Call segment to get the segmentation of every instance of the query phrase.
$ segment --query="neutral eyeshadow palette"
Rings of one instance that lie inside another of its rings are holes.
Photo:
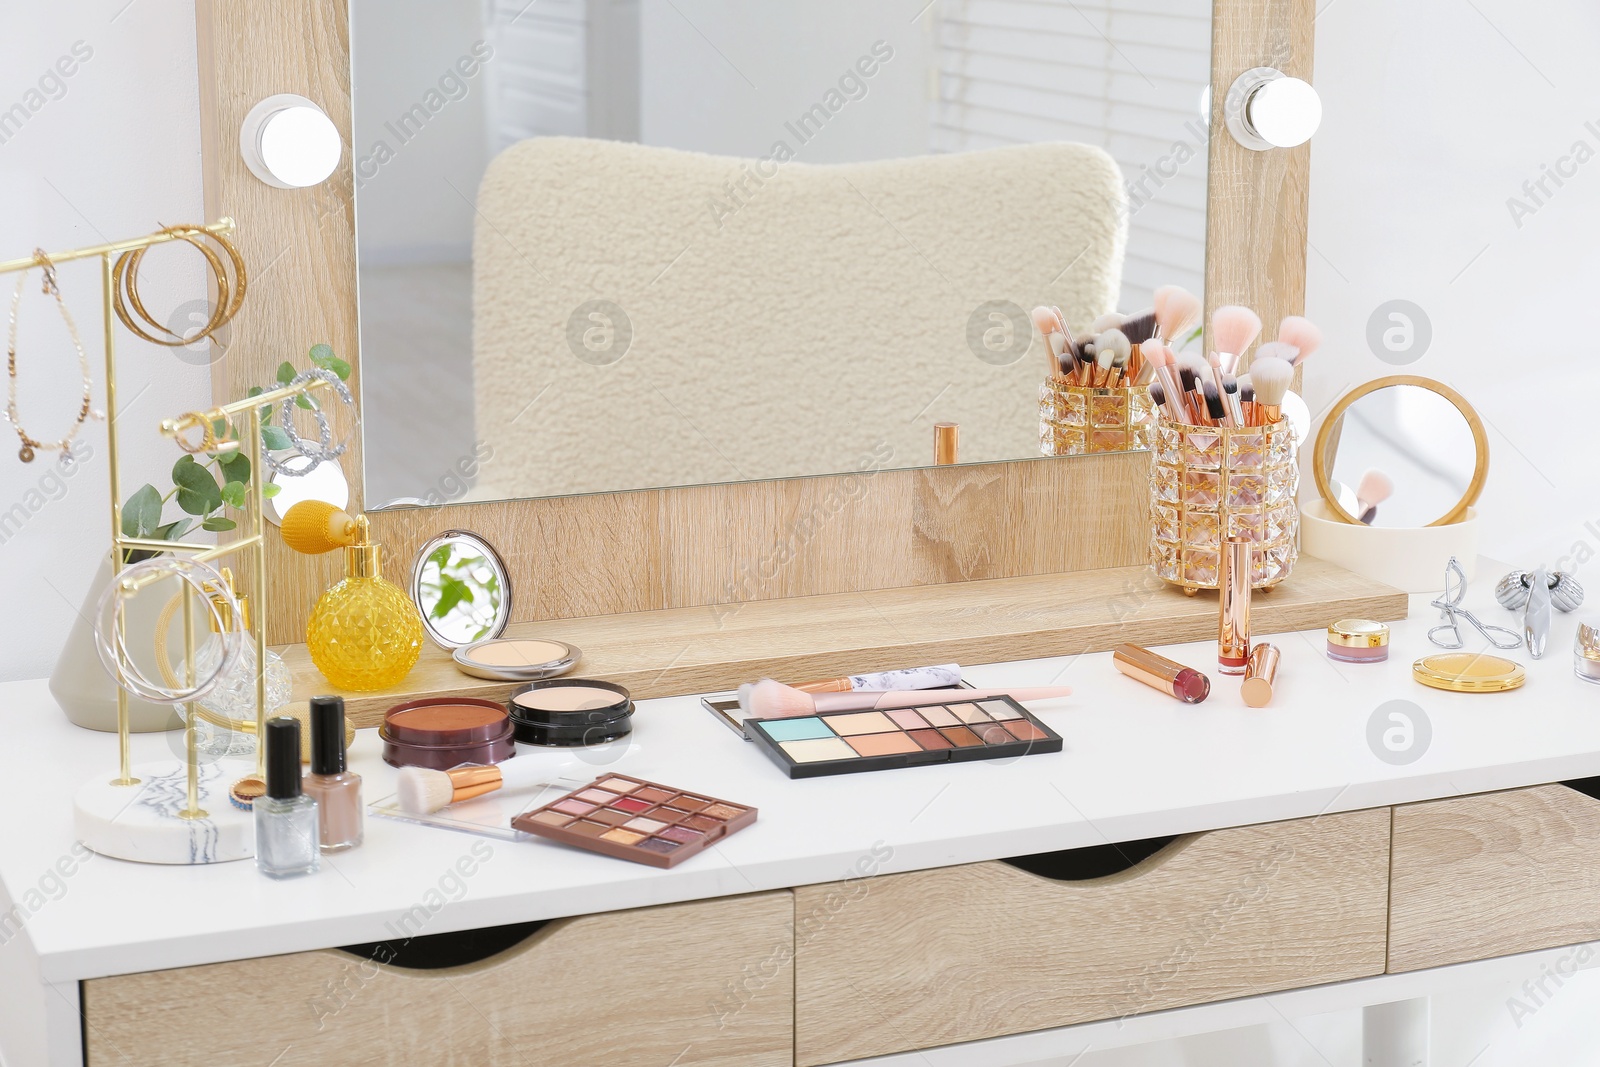
[[[929,763],[982,760],[1062,751],[1063,740],[1009,696],[962,702],[945,697],[941,702],[886,709],[824,713],[810,716],[745,720],[746,736],[760,746],[792,779],[887,769]]]
[[[623,859],[664,868],[671,867],[757,820],[757,809],[621,774],[610,774],[547,804],[520,814],[510,822],[514,828],[530,834]]]

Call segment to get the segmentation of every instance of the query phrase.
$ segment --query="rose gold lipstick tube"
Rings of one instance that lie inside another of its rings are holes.
[[[1206,699],[1210,689],[1209,679],[1200,672],[1136,645],[1126,643],[1113,648],[1113,665],[1119,672],[1187,703],[1196,704]]]
[[[1247,706],[1254,708],[1265,707],[1272,700],[1274,682],[1280,659],[1280,651],[1269,643],[1259,643],[1254,646],[1249,657],[1245,678],[1241,684],[1241,695]]]
[[[1251,543],[1243,538],[1229,538],[1222,545],[1219,590],[1218,668],[1221,673],[1235,675],[1245,673],[1250,649]]]

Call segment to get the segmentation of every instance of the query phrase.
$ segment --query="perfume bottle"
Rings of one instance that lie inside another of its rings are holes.
[[[336,853],[361,845],[364,835],[364,811],[361,792],[361,776],[348,771],[345,738],[345,710],[343,698],[335,696],[317,696],[310,700],[311,748],[310,773],[304,778],[304,789],[318,804],[321,853]]]
[[[302,792],[300,753],[300,723],[291,717],[275,717],[266,723],[266,794],[253,802],[256,845],[256,864],[262,873],[275,878],[287,878],[316,872],[320,865],[317,801]]]
[[[372,542],[367,517],[361,514],[348,522],[345,545],[346,577],[323,594],[314,607],[307,628],[307,645],[315,667],[336,687],[353,691],[381,690],[398,684],[410,671],[420,656],[424,628],[418,610],[403,591],[381,577],[380,545]],[[284,525],[285,540],[290,542],[291,525],[287,516]],[[314,501],[296,505],[293,512]]]

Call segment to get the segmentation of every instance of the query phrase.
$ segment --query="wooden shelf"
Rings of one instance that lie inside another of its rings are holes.
[[[1147,567],[1130,567],[644,612],[519,624],[508,627],[508,636],[554,638],[574,644],[584,652],[574,676],[602,678],[625,685],[637,699],[723,690],[766,676],[792,681],[942,662],[973,664],[1103,651],[1123,641],[1152,645],[1201,640],[1216,634],[1216,594],[1203,592],[1191,598],[1155,579]],[[1407,595],[1318,559],[1302,558],[1289,581],[1254,598],[1253,629],[1262,634],[1318,628],[1343,615],[1393,621],[1407,616]],[[354,726],[378,726],[387,707],[424,695],[458,695],[503,700],[516,684],[478,679],[459,672],[446,651],[429,645],[403,686],[377,693],[343,693]],[[279,647],[293,673],[295,701],[334,691],[316,670],[303,644]]]

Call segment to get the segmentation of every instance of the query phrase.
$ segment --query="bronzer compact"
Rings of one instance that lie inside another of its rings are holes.
[[[475,698],[441,697],[406,702],[389,709],[379,733],[384,743],[383,758],[386,763],[398,767],[412,766],[444,770],[466,763],[493,764],[510,758],[516,753],[512,722],[503,705]]]
[[[600,744],[615,740],[630,733],[634,707],[628,689],[610,682],[581,679],[556,679],[529,683],[513,691],[507,704],[516,741],[529,745],[571,747]]]
[[[574,668],[581,657],[580,649],[564,642],[541,638],[509,638],[497,637],[478,641],[456,648],[452,654],[458,668],[469,675],[490,680],[509,681],[534,681],[562,675]]]

